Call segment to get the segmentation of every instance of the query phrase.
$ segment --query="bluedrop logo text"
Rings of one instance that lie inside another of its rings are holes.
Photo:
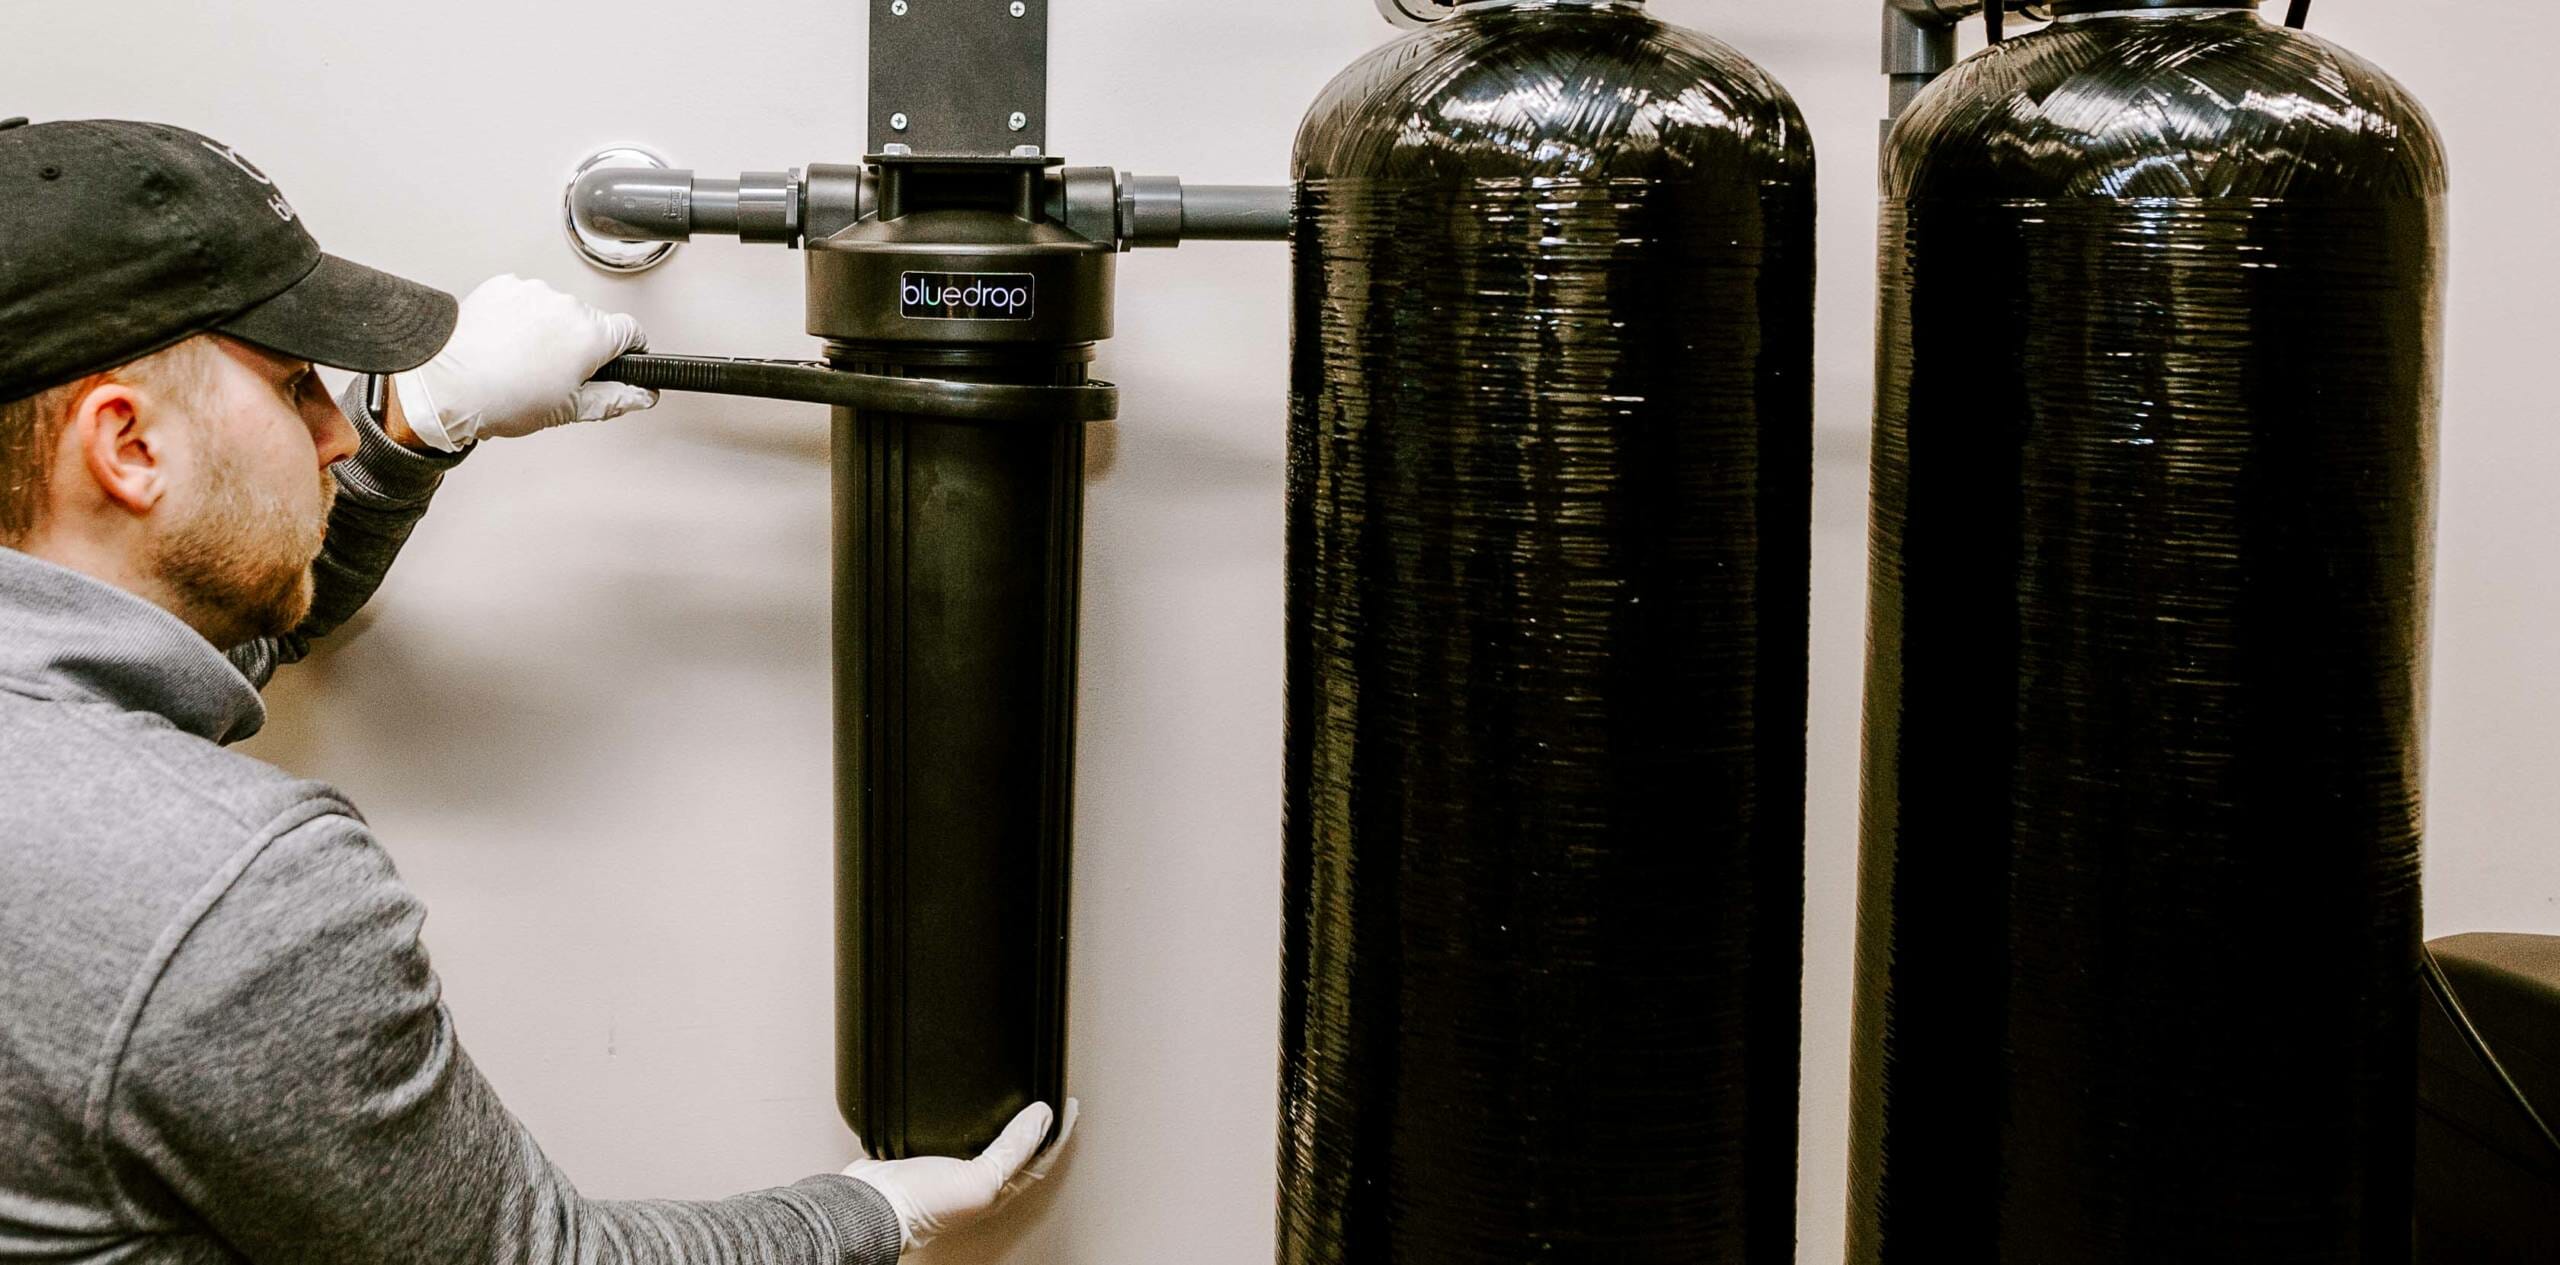
[[[1027,321],[1033,319],[1037,300],[1037,280],[1029,274],[905,273],[901,282],[901,314],[914,319]]]

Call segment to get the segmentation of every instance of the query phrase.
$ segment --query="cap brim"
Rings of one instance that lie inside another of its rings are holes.
[[[326,254],[317,266],[294,286],[216,326],[222,332],[278,353],[329,367],[363,373],[394,373],[416,368],[434,357],[449,341],[458,315],[458,302],[445,292]]]

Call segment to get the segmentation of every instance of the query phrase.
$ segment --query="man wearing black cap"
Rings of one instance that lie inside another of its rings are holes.
[[[177,128],[131,122],[0,123],[0,1262],[773,1262],[872,1265],[985,1212],[1045,1170],[1049,1109],[1030,1108],[981,1159],[881,1162],[711,1204],[586,1201],[499,1103],[460,1048],[418,935],[423,911],[344,796],[225,749],[264,722],[258,687],[368,599],[448,469],[477,442],[647,407],[649,392],[585,380],[606,360],[643,345],[638,324],[512,276],[486,283],[466,301],[323,254],[267,174],[226,145]],[[360,382],[334,404],[315,382],[315,364],[394,378],[377,417]]]

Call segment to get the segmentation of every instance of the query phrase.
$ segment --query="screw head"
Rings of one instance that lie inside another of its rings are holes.
[[[910,127],[910,119],[905,113],[894,113],[890,119],[890,124],[894,130],[903,132]]]
[[[1009,127],[1015,131],[1021,131],[1026,129],[1028,125],[1028,118],[1026,114],[1021,112],[1014,112],[1009,119]]]
[[[909,10],[908,0],[893,0],[891,11],[894,16],[905,16]]]
[[[1021,18],[1027,16],[1027,5],[1021,0],[1014,0],[1009,9],[1012,17]]]

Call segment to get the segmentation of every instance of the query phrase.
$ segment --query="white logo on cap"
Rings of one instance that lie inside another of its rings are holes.
[[[210,141],[200,141],[203,147],[228,161],[259,184],[272,191],[274,187],[272,181],[232,147],[217,145]],[[293,222],[298,214],[280,192],[270,192],[268,204],[285,222]]]

